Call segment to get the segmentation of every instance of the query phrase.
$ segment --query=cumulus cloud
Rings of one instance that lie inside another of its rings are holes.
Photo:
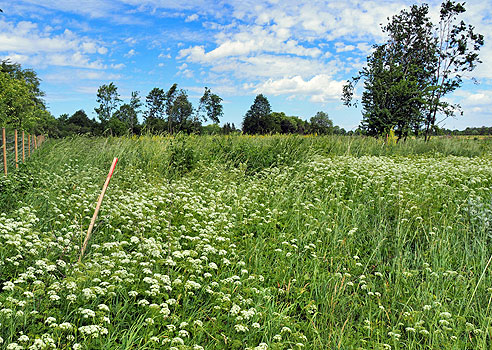
[[[255,93],[261,93],[277,95],[285,94],[295,96],[307,96],[313,102],[319,102],[323,103],[340,99],[342,89],[344,82],[335,80],[330,76],[326,74],[319,74],[308,80],[304,80],[300,75],[274,80],[275,79],[270,79],[256,86],[254,90]]]
[[[191,15],[186,17],[185,22],[192,22],[197,20],[198,19],[198,15],[197,14],[193,14]]]
[[[132,49],[128,51],[124,56],[128,58],[133,57],[136,53],[137,52],[133,49]]]
[[[477,107],[487,105],[492,105],[492,91],[488,90],[468,91],[462,90],[458,90],[453,94],[455,98],[459,99],[460,104],[465,107]]]
[[[7,56],[16,62],[37,65],[51,65],[80,67],[101,69],[104,65],[98,60],[91,59],[90,55],[95,54],[105,54],[108,50],[96,41],[88,38],[80,37],[68,29],[55,35],[51,27],[40,29],[38,25],[32,22],[26,21],[21,21],[16,24],[4,21],[0,21],[0,52],[7,52]]]

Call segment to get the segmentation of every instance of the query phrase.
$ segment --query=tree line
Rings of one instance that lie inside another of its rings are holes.
[[[96,98],[98,105],[94,110],[98,116],[98,120],[89,118],[84,110],[78,110],[70,116],[65,113],[58,118],[58,132],[57,136],[61,137],[73,134],[80,134],[99,135],[110,134],[118,136],[130,134],[155,133],[173,134],[177,133],[196,134],[229,134],[233,133],[262,134],[347,134],[344,129],[334,125],[327,113],[320,111],[308,121],[302,119],[296,116],[288,116],[283,112],[272,112],[268,99],[262,95],[256,96],[253,104],[244,117],[242,128],[238,128],[232,123],[225,123],[220,127],[220,118],[223,114],[222,98],[205,86],[204,95],[200,98],[198,107],[194,108],[189,99],[186,91],[178,88],[177,84],[173,84],[167,91],[157,87],[152,89],[145,98],[145,104],[137,91],[132,92],[130,100],[125,103],[121,100],[117,87],[112,82],[99,87]],[[206,126],[202,124],[208,121],[212,122]]]
[[[328,114],[322,111],[317,112],[309,121],[300,118],[296,116],[288,116],[283,112],[272,112],[271,106],[267,98],[263,94],[259,94],[255,98],[254,102],[244,116],[242,126],[242,132],[246,134],[316,134],[320,135],[331,134],[338,134],[342,135],[347,133],[344,129],[334,125],[333,121],[329,118]]]

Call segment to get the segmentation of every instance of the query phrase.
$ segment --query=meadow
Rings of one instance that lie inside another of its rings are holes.
[[[0,349],[273,349],[492,349],[492,266],[492,139],[434,138],[427,143],[417,138],[391,146],[373,138],[328,136],[320,137],[286,136],[179,136],[175,137],[146,136],[129,138],[74,138],[46,141],[19,170],[0,178]],[[82,243],[113,156],[120,158],[82,263],[77,263]]]

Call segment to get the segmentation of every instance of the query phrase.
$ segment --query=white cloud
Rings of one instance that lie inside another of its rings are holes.
[[[22,21],[15,24],[4,21],[0,21],[0,52],[8,52],[9,57],[16,62],[40,66],[53,65],[103,69],[103,65],[100,61],[91,59],[90,55],[98,53],[103,54],[107,52],[106,48],[100,45],[97,41],[87,38],[80,37],[71,31],[67,29],[58,34],[54,33],[51,27],[45,27],[41,30],[37,24],[27,21]]]
[[[124,42],[131,45],[135,45],[138,42],[136,38],[132,37],[130,37],[126,39],[125,38]]]
[[[342,42],[336,42],[335,44],[335,48],[337,53],[343,52],[347,52],[355,50],[356,47],[353,45],[348,45]]]
[[[342,89],[344,82],[333,80],[328,74],[319,74],[306,81],[300,76],[277,79],[278,80],[270,79],[256,86],[255,87],[254,92],[278,95],[285,94],[293,96],[308,96],[311,101],[323,103],[340,99]]]
[[[189,69],[185,69],[181,71],[177,74],[183,76],[187,78],[192,78],[194,75],[193,71],[192,71]]]
[[[193,14],[191,15],[187,17],[186,16],[185,22],[192,22],[197,20],[198,19],[198,15],[197,14]]]
[[[117,64],[111,64],[110,67],[114,69],[118,69],[117,70],[125,68],[125,64],[121,63]]]
[[[136,53],[137,52],[133,49],[132,49],[128,51],[124,56],[128,58],[129,58],[135,55]]]
[[[104,64],[100,60],[95,61],[91,61],[85,56],[81,52],[76,52],[71,54],[61,53],[48,54],[46,57],[49,61],[50,65],[59,66],[75,67],[97,69],[101,69],[105,68]]]
[[[492,91],[488,90],[471,91],[459,90],[452,94],[458,99],[460,104],[465,107],[475,107],[488,105],[492,105]]]

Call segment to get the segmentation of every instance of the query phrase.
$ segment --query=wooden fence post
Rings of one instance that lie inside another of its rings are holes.
[[[6,134],[5,127],[3,127],[2,130],[3,153],[4,171],[5,176],[7,176],[7,162],[6,145]]]
[[[31,141],[31,136],[32,135],[28,134],[28,157],[30,157]]]
[[[33,136],[34,140],[34,148],[37,149],[37,135],[35,135]]]
[[[22,132],[22,161],[24,164],[25,160],[25,144],[24,133],[24,129]]]
[[[15,165],[17,170],[18,168],[18,136],[17,129],[14,130],[14,135],[15,143],[14,141],[15,147]]]

